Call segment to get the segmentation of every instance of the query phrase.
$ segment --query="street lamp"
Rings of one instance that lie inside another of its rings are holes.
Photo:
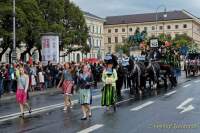
[[[165,5],[161,5],[157,7],[156,12],[156,35],[157,37],[157,32],[158,28],[157,30],[158,22],[158,11],[160,8],[164,8],[164,12],[163,17],[166,18],[167,16],[167,10]],[[164,28],[164,27],[163,26],[163,28]]]
[[[17,57],[16,52],[16,29],[15,24],[16,26],[15,21],[16,17],[15,19],[16,15],[15,6],[15,0],[13,0],[13,45],[12,58],[12,62],[15,63],[16,59],[16,55]]]

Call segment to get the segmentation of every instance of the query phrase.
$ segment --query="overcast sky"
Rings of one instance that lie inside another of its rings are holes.
[[[89,12],[101,17],[112,16],[122,15],[131,14],[144,13],[151,12],[155,12],[157,7],[161,5],[165,5],[166,6],[168,11],[175,10],[180,10],[184,9],[197,16],[200,17],[200,0],[72,0],[75,4],[79,6],[82,10]],[[160,7],[159,11],[163,11],[165,9],[161,8]]]

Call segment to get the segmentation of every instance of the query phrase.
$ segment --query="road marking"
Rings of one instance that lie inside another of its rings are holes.
[[[36,114],[47,111],[62,107],[65,105],[63,103],[59,103],[57,104],[51,105],[39,108],[33,109],[32,108],[32,113],[30,114]],[[17,113],[15,113],[3,116],[0,116],[0,122],[1,122],[14,119],[18,118],[21,113],[19,112]],[[101,97],[101,93],[100,95],[91,96],[94,98],[92,99],[97,99]],[[72,100],[72,104],[77,104],[78,102],[78,100],[74,100],[73,102]],[[25,111],[25,116],[28,116],[29,112],[28,114],[28,111]],[[129,90],[127,89],[123,89],[122,92]],[[98,107],[93,107],[93,109],[100,108]],[[127,101],[126,99],[125,101]]]
[[[116,103],[116,105],[129,101],[135,98],[130,98],[125,100],[124,100]]]
[[[198,83],[200,82],[200,80],[197,80],[193,82]]]
[[[165,95],[165,96],[169,96],[177,92],[176,91],[176,90],[173,91],[166,94]]]
[[[76,133],[89,133],[94,131],[98,129],[103,127],[105,125],[101,124],[97,124],[95,125],[85,129],[78,132]]]
[[[31,114],[36,114],[47,111],[62,107],[65,105],[62,103],[58,103],[60,104],[56,104],[52,105],[39,108],[33,109]],[[17,112],[19,113],[15,113],[3,116],[0,117],[0,122],[1,122],[14,119],[20,117],[18,116],[22,113]],[[97,95],[92,97],[95,99],[102,97],[100,96],[102,95]],[[72,104],[77,104],[78,102],[78,100],[74,100],[73,102],[72,100]],[[28,116],[29,113],[27,112],[29,111],[25,111],[25,116]]]
[[[149,101],[137,107],[130,109],[132,111],[137,111],[141,109],[154,103],[154,101]]]
[[[179,105],[176,109],[179,109],[183,111],[180,112],[181,114],[192,110],[195,109],[192,105],[188,105],[186,108],[185,104],[186,105],[194,100],[194,98],[189,98],[187,99]]]
[[[185,88],[191,86],[191,84],[186,84],[188,85],[182,86]]]

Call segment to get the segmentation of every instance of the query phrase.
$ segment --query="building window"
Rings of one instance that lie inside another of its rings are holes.
[[[155,26],[152,26],[152,30],[155,30]]]
[[[185,24],[184,23],[183,28],[187,28],[187,24]]]
[[[98,35],[98,25],[96,28],[96,32]]]
[[[115,29],[115,33],[119,32],[118,31],[118,29]]]
[[[118,37],[115,37],[115,43],[118,43]]]
[[[169,25],[168,24],[167,29],[171,29],[171,26]]]
[[[159,29],[162,30],[163,30],[163,26],[159,26]]]
[[[101,35],[101,26],[100,28],[100,32],[99,32]]]
[[[144,27],[144,31],[147,31],[147,27]]]
[[[101,49],[101,39],[100,42],[99,46]]]
[[[95,26],[93,26],[93,34],[95,31]]]
[[[108,47],[108,50],[110,54],[111,52],[111,47]]]
[[[108,29],[108,33],[111,33],[111,29]]]
[[[108,43],[111,43],[111,37],[108,37]]]
[[[129,32],[132,32],[134,30],[131,28],[129,28]]]
[[[122,32],[125,32],[125,28],[122,28]]]
[[[175,29],[178,29],[179,27],[179,25],[175,25]]]
[[[122,42],[125,43],[126,39],[127,38],[123,36],[122,38]]]
[[[96,43],[97,48],[99,45],[99,40],[97,38]]]

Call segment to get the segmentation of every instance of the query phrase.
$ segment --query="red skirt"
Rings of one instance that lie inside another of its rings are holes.
[[[72,89],[73,87],[74,82],[72,81],[64,80],[62,84],[62,87],[61,87],[64,93],[68,95],[72,95],[73,91]]]
[[[16,99],[18,103],[23,104],[25,104],[27,101],[27,93],[25,93],[24,89],[17,89],[16,95]]]

